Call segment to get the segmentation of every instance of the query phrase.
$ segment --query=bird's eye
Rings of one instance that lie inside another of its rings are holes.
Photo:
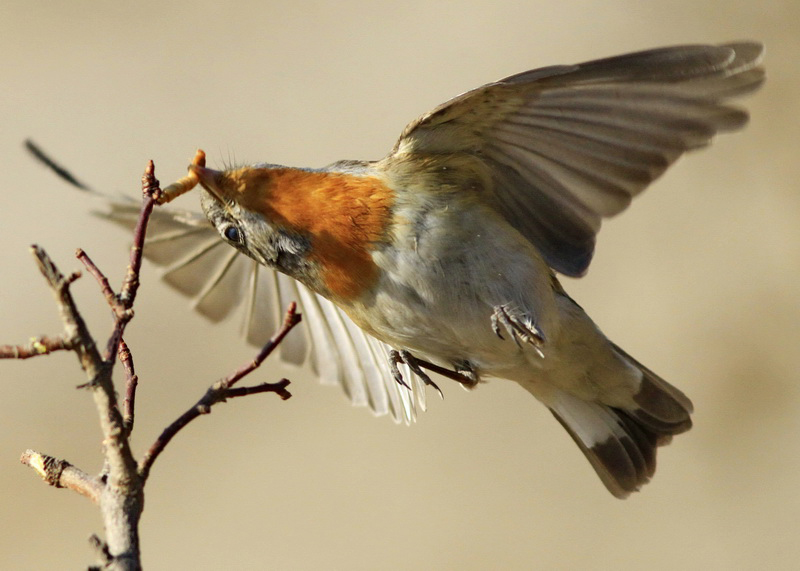
[[[235,226],[228,226],[224,231],[224,235],[227,240],[234,243],[239,243],[241,240],[241,235],[238,228]]]

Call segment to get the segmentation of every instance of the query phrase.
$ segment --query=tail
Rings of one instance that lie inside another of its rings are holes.
[[[560,390],[555,398],[549,405],[552,412],[583,452],[608,490],[617,498],[624,499],[632,492],[637,491],[653,477],[656,467],[656,448],[670,442],[673,435],[688,431],[692,425],[690,415],[693,410],[692,402],[681,392],[635,360],[617,346],[612,346],[619,356],[641,371],[642,377],[639,392],[632,398],[637,406],[630,409],[616,408],[599,403],[586,401]]]

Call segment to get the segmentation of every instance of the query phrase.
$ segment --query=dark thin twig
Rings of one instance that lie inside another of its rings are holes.
[[[290,381],[284,379],[277,383],[264,383],[254,387],[232,388],[234,384],[260,366],[263,362],[281,342],[286,335],[301,321],[301,315],[296,310],[296,303],[291,303],[286,313],[284,321],[281,327],[252,361],[244,365],[227,377],[213,384],[201,399],[165,429],[149,449],[139,464],[139,473],[142,479],[146,480],[154,462],[176,434],[193,420],[201,415],[210,413],[212,406],[229,398],[265,392],[273,392],[279,395],[284,400],[292,396],[286,389]]]
[[[106,351],[106,359],[111,360],[116,355],[127,324],[133,317],[132,307],[140,284],[139,276],[142,262],[145,237],[148,223],[154,207],[162,193],[154,173],[154,165],[153,160],[149,161],[142,179],[142,187],[143,201],[141,211],[134,231],[133,242],[130,253],[130,261],[118,298],[117,296],[119,308],[114,307],[117,317],[114,330],[108,341]]]
[[[289,380],[284,378],[275,383],[263,383],[259,385],[244,387],[235,387],[227,389],[225,396],[227,398],[233,398],[240,397],[267,392],[275,392],[282,400],[286,400],[291,397],[291,393],[285,388],[290,384]]]
[[[109,305],[116,314],[118,313],[120,306],[117,296],[111,287],[108,279],[105,275],[86,253],[83,249],[78,248],[76,251],[76,258],[83,263],[87,270],[96,280],[100,286],[101,290]]]
[[[121,289],[119,299],[127,308],[131,307],[139,287],[139,276],[143,255],[145,236],[150,215],[162,193],[158,181],[155,177],[154,162],[149,161],[142,179],[143,204],[141,213],[134,231],[133,242],[130,255],[130,262],[126,276]]]
[[[231,375],[225,379],[227,389],[232,386],[242,378],[260,366],[262,363],[274,350],[282,341],[285,336],[301,321],[301,316],[297,311],[297,304],[293,301],[287,309],[282,326],[260,351],[253,361],[241,367]]]

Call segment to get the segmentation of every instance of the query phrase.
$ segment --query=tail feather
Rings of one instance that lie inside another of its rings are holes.
[[[642,374],[640,389],[632,398],[639,408],[627,412],[642,425],[660,437],[659,445],[667,444],[673,435],[688,431],[692,425],[691,414],[694,408],[688,397],[682,392],[662,379],[615,344],[612,344],[615,351],[628,362],[640,370]]]
[[[633,397],[638,408],[624,409],[610,406],[597,402],[588,402],[561,390],[548,403],[551,411],[583,452],[608,490],[617,498],[626,498],[630,493],[637,491],[653,477],[656,467],[656,448],[670,442],[673,435],[687,431],[692,425],[690,415],[692,411],[691,401],[677,389],[670,385],[615,346],[619,354],[642,372],[642,379],[639,392]]]
[[[557,404],[549,409],[567,431],[582,451],[608,490],[616,497],[622,499],[638,489],[652,477],[655,469],[655,443],[651,434],[644,430],[629,417],[610,407],[581,400],[566,393],[562,393]]]

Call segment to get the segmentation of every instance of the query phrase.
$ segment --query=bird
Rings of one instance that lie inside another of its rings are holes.
[[[756,90],[764,81],[762,44],[746,41],[718,45],[680,45],[522,72],[463,93],[409,123],[385,158],[369,161],[343,160],[322,168],[297,168],[263,162],[214,170],[198,159],[188,168],[190,181],[181,192],[197,185],[203,214],[157,208],[144,254],[166,267],[165,280],[194,299],[197,310],[216,321],[246,299],[245,332],[250,342],[260,343],[273,329],[285,302],[296,299],[307,324],[306,335],[294,337],[282,348],[284,358],[297,364],[309,359],[324,382],[341,385],[354,402],[408,421],[424,403],[424,385],[437,386],[423,369],[448,370],[469,389],[494,378],[514,381],[541,402],[567,431],[613,497],[625,498],[651,480],[656,469],[656,449],[692,427],[692,401],[609,339],[562,287],[558,276],[581,277],[588,271],[602,220],[623,212],[635,197],[686,152],[706,146],[718,132],[738,130],[748,122],[748,113],[728,102]],[[104,217],[129,226],[139,210],[118,199]]]

